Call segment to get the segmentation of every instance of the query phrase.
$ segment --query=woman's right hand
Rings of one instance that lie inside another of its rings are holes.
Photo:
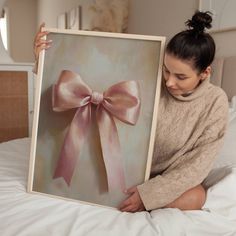
[[[37,61],[39,57],[39,53],[44,49],[48,49],[51,46],[52,40],[44,40],[43,38],[44,36],[49,34],[49,32],[47,31],[42,31],[42,28],[45,27],[45,23],[42,23],[40,26],[40,27],[35,37],[34,42],[34,50],[35,60]]]
[[[44,36],[49,34],[49,32],[47,31],[42,31],[42,28],[45,27],[45,23],[42,23],[35,37],[34,42],[34,48],[35,64],[35,72],[37,71],[37,67],[38,63],[39,55],[42,50],[50,48],[52,41],[53,40],[47,40],[43,39]]]

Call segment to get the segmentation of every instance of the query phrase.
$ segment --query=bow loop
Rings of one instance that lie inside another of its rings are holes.
[[[106,109],[114,116],[120,120],[126,123],[133,125],[135,125],[139,116],[141,103],[140,100],[140,91],[138,83],[135,81],[123,81],[121,82],[116,84],[112,86],[106,91],[104,93],[105,100],[103,104]]]
[[[90,95],[92,92],[90,88],[86,85],[78,74],[71,72],[73,71],[63,70],[61,73],[57,82],[53,87],[52,96],[52,106],[54,111],[64,111],[69,109],[81,107],[88,104],[90,99]]]

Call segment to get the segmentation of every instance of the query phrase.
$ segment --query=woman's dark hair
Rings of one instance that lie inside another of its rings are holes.
[[[182,31],[174,36],[167,45],[166,50],[167,53],[176,57],[182,60],[188,60],[192,61],[194,69],[195,69],[200,73],[206,69],[212,62],[214,58],[215,54],[215,43],[213,39],[209,34],[205,32],[205,28],[211,28],[212,17],[210,12],[204,12],[196,11],[191,20],[186,21],[185,23],[188,28],[187,30]]]

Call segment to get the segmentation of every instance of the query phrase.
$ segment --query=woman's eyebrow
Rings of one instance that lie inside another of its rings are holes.
[[[175,73],[175,75],[186,77],[188,76],[185,74],[179,73]]]
[[[188,75],[181,73],[174,73],[175,75],[182,76],[186,77]],[[165,69],[165,70],[169,71],[165,64],[163,64],[163,66]]]

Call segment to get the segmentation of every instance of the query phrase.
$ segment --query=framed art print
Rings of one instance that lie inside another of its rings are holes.
[[[154,142],[160,92],[161,76],[165,38],[161,37],[68,30],[50,29],[44,29],[50,32],[47,37],[53,41],[51,48],[40,53],[37,80],[30,163],[28,191],[33,193],[46,194],[50,196],[115,208],[127,197],[123,190],[142,183],[149,178]]]
[[[78,6],[73,8],[67,12],[67,27],[65,28],[69,29],[80,30],[81,28],[82,20],[81,22],[82,12],[81,14],[82,10],[82,6]]]
[[[66,24],[67,26],[66,20],[67,14],[65,13],[63,13],[57,16],[57,28],[60,29],[66,29]]]

